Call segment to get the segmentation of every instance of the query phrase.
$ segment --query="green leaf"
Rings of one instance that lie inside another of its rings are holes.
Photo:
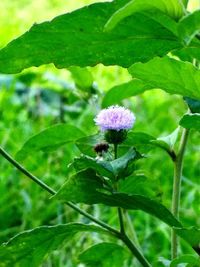
[[[200,114],[186,114],[188,115],[184,115],[182,119],[180,120],[179,124],[183,127],[189,129],[194,129],[198,131],[200,131]]]
[[[183,96],[192,97],[190,98],[200,99],[200,89],[199,85],[200,81],[200,71],[189,62],[184,62],[173,59],[168,57],[160,58],[157,57],[146,63],[137,63],[133,65],[129,68],[129,72],[136,78],[140,79],[145,82],[150,86],[155,88],[159,88],[171,94],[179,94]]]
[[[121,246],[114,243],[113,243],[103,242],[105,243],[100,243],[93,246],[89,248],[79,255],[79,260],[87,266],[90,267],[98,266],[99,267],[111,267],[109,266],[119,267],[123,266],[125,258],[127,254],[126,250]]]
[[[83,137],[79,139],[77,139],[75,144],[82,153],[91,156],[95,156],[96,154],[94,150],[94,146],[100,142],[104,139],[103,135],[99,134],[95,134],[95,135]]]
[[[178,32],[181,39],[188,45],[192,40],[195,36],[196,35],[200,32],[200,10],[197,10],[192,13],[182,18],[178,25]]]
[[[100,175],[104,177],[104,176],[109,178],[114,179],[114,171],[112,166],[110,162],[106,162],[86,156],[81,156],[83,157],[75,158],[73,164],[73,165],[77,172],[83,170],[90,168],[94,170]]]
[[[58,147],[70,142],[74,142],[79,138],[84,136],[84,134],[81,130],[74,126],[66,124],[57,124],[46,129],[28,139],[21,149],[18,152],[16,156],[20,161],[29,155],[32,155],[33,152],[40,151],[45,151],[54,150],[58,148]]]
[[[0,247],[0,267],[10,266],[21,267],[25,267],[30,266],[30,262],[32,267],[38,267],[43,261],[44,257],[48,255],[51,252],[65,245],[67,241],[71,241],[71,238],[76,234],[80,232],[87,232],[85,231],[94,232],[106,233],[108,232],[99,227],[92,225],[87,225],[76,223],[69,224],[52,226],[44,226],[36,228],[35,229],[23,232],[10,239],[7,243],[2,244]]]
[[[121,20],[138,12],[145,11],[147,11],[157,9],[161,11],[167,15],[177,20],[183,16],[184,12],[183,6],[180,1],[176,0],[153,0],[151,1],[147,0],[132,0],[124,6],[115,12],[106,24],[104,28],[108,31],[114,28]]]
[[[164,137],[160,137],[155,140],[153,140],[150,142],[154,145],[159,147],[163,149],[169,153],[170,153],[174,150],[173,149],[178,137],[179,131],[180,130],[179,127],[177,128],[169,135]]]
[[[142,158],[143,156],[137,151],[133,148],[130,148],[128,152],[124,155],[108,163],[112,164],[111,165],[113,169],[114,174],[117,179],[123,179],[128,176],[132,174],[135,169],[135,161]]]
[[[89,91],[90,93],[93,83],[93,78],[91,72],[86,68],[81,68],[77,66],[72,66],[67,69],[72,73],[72,77],[73,76],[76,86],[80,89],[82,90]]]
[[[104,26],[112,14],[121,7],[121,1],[114,1],[110,3],[98,3],[85,7],[73,12],[56,17],[51,21],[40,23],[42,24],[34,24],[31,29],[18,38],[12,41],[4,48],[0,52],[0,72],[5,73],[17,73],[29,67],[52,63],[58,68],[66,68],[70,66],[81,66],[79,67],[92,66],[101,63],[105,65],[119,65],[124,67],[128,67],[135,62],[142,61],[147,61],[157,55],[160,56],[166,55],[169,51],[182,47],[182,45],[171,29],[171,23],[169,29],[162,25],[162,21],[166,21],[164,14],[158,14],[156,20],[150,12],[142,13],[138,13],[128,18],[121,23],[112,31],[108,33],[104,33]]]
[[[134,96],[135,96],[144,92],[147,90],[152,89],[142,81],[137,79],[134,79],[130,81],[126,83],[125,83],[115,86],[109,90],[106,94],[103,99],[102,104],[103,107],[107,107],[112,105],[117,104],[124,99]]]
[[[191,113],[200,113],[200,101],[198,100],[196,100],[191,98],[185,97],[184,99],[188,106],[189,106]]]
[[[178,264],[189,263],[191,264],[188,266],[193,267],[199,267],[200,265],[200,261],[196,256],[192,255],[182,255],[177,258],[173,260],[172,261],[169,267],[176,267],[180,265]]]
[[[119,158],[112,161],[106,161],[92,158],[87,156],[83,156],[75,159],[73,163],[74,168],[75,167],[76,171],[79,171],[90,168],[96,171],[99,175],[107,177],[113,179],[123,179],[131,174],[135,169],[135,161],[141,158],[142,158],[141,154],[134,149],[132,147],[126,154]]]
[[[104,188],[101,180],[96,174],[94,170],[90,169],[78,173],[70,177],[53,198],[58,199],[64,202],[68,201],[72,201],[76,203],[94,204],[101,203],[113,207],[120,207],[125,209],[136,210],[141,210],[158,218],[170,226],[181,227],[180,223],[176,219],[166,207],[156,201],[140,195],[129,195],[122,193],[112,193]]]
[[[193,227],[189,228],[175,228],[176,233],[189,243],[197,253],[198,254],[200,255],[200,229],[197,229],[196,227]]]

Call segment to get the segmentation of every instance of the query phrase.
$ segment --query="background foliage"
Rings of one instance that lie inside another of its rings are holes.
[[[80,70],[71,68],[59,70],[50,64],[36,68],[31,68],[15,75],[0,74],[0,141],[2,146],[12,154],[16,156],[25,167],[39,177],[56,190],[63,184],[67,176],[74,172],[69,166],[75,156],[79,156],[84,144],[77,146],[65,140],[62,146],[55,150],[56,145],[38,152],[34,147],[31,152],[27,153],[24,144],[29,138],[45,128],[58,123],[66,122],[80,129],[80,133],[76,132],[77,136],[82,137],[82,132],[86,135],[92,135],[98,132],[92,120],[101,107],[102,102],[106,107],[105,94],[109,89],[131,80],[131,76],[126,69],[117,66],[107,67],[100,64],[94,67],[88,67],[83,74]],[[24,177],[7,162],[1,158],[0,165],[0,242],[4,242],[19,232],[43,225],[51,225],[74,222],[88,223],[88,220],[77,214],[68,207],[49,200],[50,196]],[[133,110],[136,115],[137,120],[134,131],[147,133],[155,138],[165,136],[174,131],[183,115],[187,112],[187,107],[181,95],[170,95],[159,89],[147,90],[143,93],[140,83],[138,87],[142,94],[126,99],[122,99],[120,103]],[[5,11],[1,14],[0,29],[0,47],[4,46],[9,41],[23,33],[33,24],[50,19],[58,15],[97,1],[81,0],[63,2],[58,0],[46,1],[30,1],[26,0],[14,1],[5,0],[0,3],[0,8]],[[156,198],[170,209],[171,203],[173,167],[168,155],[158,147],[150,151],[147,146],[144,152],[149,151],[147,160],[138,162],[138,167],[142,171],[143,179],[136,189],[136,193],[141,193]],[[199,177],[200,173],[199,164],[199,133],[192,130],[185,157],[183,183],[181,201],[180,219],[186,227],[194,225],[200,228],[199,206],[200,192]],[[144,253],[151,262],[156,262],[155,255],[162,255],[165,259],[170,257],[169,227],[152,217],[140,211],[130,211],[139,240]],[[65,244],[61,249],[56,250],[43,262],[42,266],[82,266],[87,260],[87,252],[78,256],[77,251],[83,251],[93,244],[102,242],[102,237],[98,233],[83,235],[79,233],[79,238],[70,235],[70,242]],[[112,225],[117,225],[117,216],[114,208],[94,205],[93,207],[79,204],[95,216],[102,214],[102,219]],[[133,65],[135,78],[140,78],[141,70],[139,64]],[[192,251],[185,242],[181,240],[181,250],[185,252]],[[124,266],[131,266],[131,258],[127,257]],[[190,1],[190,9],[195,8],[195,1]],[[116,253],[112,255],[116,262],[120,262]],[[155,82],[151,80],[153,88],[157,88]],[[152,72],[152,67],[147,65],[148,70]],[[109,238],[103,235],[105,241]],[[197,89],[195,96],[199,95]],[[61,132],[59,139],[63,137]],[[91,148],[90,153],[94,153]]]

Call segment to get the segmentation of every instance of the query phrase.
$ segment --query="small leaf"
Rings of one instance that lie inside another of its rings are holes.
[[[182,263],[183,264],[187,263],[191,264],[188,266],[193,267],[199,267],[200,265],[200,261],[196,256],[192,255],[182,255],[177,258],[173,260],[172,261],[169,267],[175,267],[180,266],[178,265]]]
[[[76,223],[69,224],[52,226],[43,226],[27,231],[21,233],[12,238],[6,243],[2,244],[0,247],[0,267],[11,266],[21,267],[25,267],[30,266],[30,262],[32,267],[38,267],[43,261],[44,257],[53,251],[65,245],[67,241],[71,241],[71,238],[76,234],[80,232],[85,232],[87,231],[92,232],[109,233],[101,228],[93,225],[87,225]]]
[[[184,115],[182,119],[180,120],[179,124],[183,127],[189,129],[194,129],[198,131],[200,131],[200,114],[196,113],[197,114],[190,114]]]
[[[110,162],[105,162],[101,160],[96,159],[86,156],[81,156],[83,157],[75,158],[73,164],[77,172],[80,171],[90,168],[96,171],[99,175],[104,176],[109,178],[114,179],[114,173],[113,168]]]
[[[132,174],[135,169],[135,161],[142,158],[142,155],[133,148],[131,148],[126,154],[119,158],[110,162],[110,163],[112,167],[116,178],[119,179],[123,179],[128,176]]]
[[[144,92],[147,90],[152,89],[142,81],[137,79],[134,79],[126,83],[118,85],[110,89],[103,98],[102,105],[104,108],[112,105],[117,104],[124,99],[134,96],[135,96]]]
[[[155,140],[153,140],[150,142],[154,145],[159,147],[163,149],[169,153],[171,153],[173,150],[175,144],[177,140],[179,132],[179,127],[173,131],[170,135],[164,137],[160,137]]]
[[[78,139],[84,136],[84,134],[81,130],[74,126],[66,124],[57,124],[46,129],[35,135],[26,141],[26,142],[23,146],[18,152],[16,156],[20,161],[29,155],[32,155],[33,152],[39,151],[54,150],[63,145],[70,142],[74,142]]]
[[[178,25],[178,30],[180,38],[188,45],[197,34],[200,33],[200,10],[197,10],[192,13],[186,16],[181,19]]]
[[[84,154],[91,156],[95,156],[96,154],[94,150],[94,146],[100,142],[104,139],[103,135],[99,134],[95,134],[95,135],[83,137],[79,139],[77,139],[75,143],[79,150]]]
[[[150,86],[155,88],[159,88],[171,94],[178,94],[196,99],[200,99],[200,89],[198,85],[200,82],[200,71],[189,62],[184,62],[173,59],[168,57],[160,58],[157,57],[150,61],[146,63],[137,63],[133,65],[129,68],[129,72],[136,78],[140,79],[145,82]]]
[[[145,0],[132,0],[124,6],[115,12],[106,24],[105,26],[105,30],[108,31],[112,30],[121,20],[138,12],[157,9],[161,11],[167,15],[173,18],[178,20],[179,18],[183,16],[184,12],[183,5],[177,0],[151,0],[153,1]]]
[[[91,92],[91,90],[93,83],[93,78],[91,73],[87,68],[83,68],[76,66],[72,66],[67,69],[71,72],[74,79],[75,83],[78,88],[82,90]]]
[[[93,246],[89,248],[83,252],[79,255],[79,260],[87,266],[90,267],[98,266],[99,267],[111,267],[109,266],[119,267],[123,266],[124,261],[127,254],[126,250],[121,246],[114,243],[103,242],[105,243],[100,243]]]
[[[200,113],[200,101],[198,100],[193,99],[188,97],[185,97],[184,99],[187,104],[188,105],[191,112],[192,113]]]

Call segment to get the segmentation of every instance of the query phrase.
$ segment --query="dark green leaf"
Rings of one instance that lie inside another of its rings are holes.
[[[191,98],[185,97],[184,99],[189,107],[191,112],[194,113],[200,113],[200,101],[198,100],[193,99]]]
[[[112,14],[121,7],[121,1],[114,1],[110,3],[98,3],[80,9],[71,13],[62,15],[55,18],[51,21],[33,25],[31,29],[21,36],[11,42],[4,48],[0,52],[0,72],[5,73],[17,73],[28,67],[52,63],[58,68],[65,68],[71,66],[78,66],[82,67],[89,66],[93,66],[99,63],[106,65],[119,65],[125,67],[129,67],[132,63],[140,61],[147,61],[157,55],[160,56],[166,55],[171,50],[182,47],[182,45],[171,29],[174,27],[173,21],[168,22],[163,27],[163,22],[166,22],[166,16],[161,12],[153,17],[150,12],[137,13],[133,16],[127,18],[112,31],[108,33],[104,33],[104,26]]]
[[[189,129],[194,129],[198,131],[200,131],[200,114],[186,114],[188,115],[184,115],[182,119],[180,120],[179,124],[183,127]]]
[[[194,228],[196,227],[192,227],[190,228],[175,228],[176,233],[184,239],[190,244],[191,244],[191,245],[200,255],[200,229]]]
[[[94,135],[81,138],[77,140],[76,141],[76,145],[82,153],[91,156],[95,156],[96,154],[94,150],[94,146],[100,142],[104,139],[103,135],[99,134]]]
[[[101,267],[109,267],[113,266],[115,267],[119,267],[123,266],[124,260],[125,260],[126,252],[123,247],[113,243],[109,243],[103,242],[105,243],[100,243],[93,246],[88,249],[79,255],[79,260],[83,263],[87,265],[85,266],[92,267],[96,266]]]
[[[74,159],[73,166],[75,167],[76,171],[79,171],[84,170],[90,168],[96,171],[99,175],[104,176],[109,178],[114,179],[114,171],[112,166],[110,162],[105,162],[101,160],[96,159],[86,156],[81,156],[83,157],[76,158]]]
[[[175,19],[178,19],[183,16],[184,12],[183,5],[177,0],[151,0],[153,1],[145,0],[132,0],[124,6],[115,12],[106,24],[105,29],[108,31],[114,28],[121,20],[138,12],[157,9],[161,11],[167,15]]]
[[[0,267],[10,266],[21,267],[26,267],[31,265],[31,267],[38,267],[42,262],[45,256],[51,252],[65,245],[67,241],[70,241],[73,236],[78,233],[87,231],[92,232],[96,232],[107,233],[106,231],[99,227],[92,225],[87,225],[75,223],[70,224],[51,226],[44,226],[36,228],[32,230],[21,233],[16,236],[0,246]]]
[[[200,71],[189,62],[183,62],[167,57],[162,58],[156,58],[146,63],[137,63],[130,67],[129,71],[133,76],[142,80],[152,87],[157,88],[164,90],[169,93],[174,94],[179,94],[183,96],[192,97],[190,98],[200,99],[200,90],[199,86],[200,80]]]
[[[137,210],[141,210],[154,216],[158,218],[170,226],[181,227],[180,223],[176,220],[168,209],[158,202],[156,201],[140,195],[129,195],[122,193],[111,193],[104,188],[101,179],[97,177],[95,171],[89,169],[78,173],[68,179],[67,181],[53,198],[59,199],[65,202],[68,201],[72,201],[76,203],[94,204],[101,203],[109,206],[116,207],[120,207],[126,209]]]
[[[144,92],[147,90],[152,89],[150,87],[140,80],[136,79],[134,79],[126,83],[119,85],[116,86],[110,89],[106,94],[103,99],[102,105],[103,107],[107,107],[113,105],[113,104],[117,104],[124,99],[134,96],[135,96]]]
[[[84,134],[81,130],[74,126],[66,124],[57,124],[46,129],[35,135],[29,139],[28,140],[23,146],[17,154],[17,158],[21,160],[28,156],[28,155],[32,155],[33,152],[39,151],[54,150],[58,148],[58,147],[70,142],[74,142],[79,138],[84,136]]]
[[[200,32],[200,10],[197,10],[192,13],[184,17],[183,18],[179,23],[178,26],[178,30],[180,38],[188,45],[195,36],[197,34]]]
[[[110,162],[111,166],[112,166],[115,177],[117,177],[117,179],[123,179],[128,176],[132,174],[135,169],[135,161],[142,158],[142,155],[133,148],[131,148],[126,154],[119,158]]]

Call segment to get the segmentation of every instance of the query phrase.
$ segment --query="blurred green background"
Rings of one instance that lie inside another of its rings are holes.
[[[101,107],[101,102],[104,95],[113,86],[130,80],[131,78],[126,69],[115,66],[107,67],[100,65],[88,69],[92,88],[81,87],[77,80],[77,75],[66,69],[58,70],[52,64],[36,68],[31,68],[17,75],[0,75],[0,143],[10,154],[15,155],[27,139],[45,128],[59,122],[66,122],[77,126],[84,131],[86,135],[96,134],[97,130],[93,121],[94,117]],[[42,225],[51,225],[76,221],[89,222],[69,208],[62,205],[50,202],[48,193],[44,192],[15,169],[1,157],[0,165],[0,243],[7,241],[11,237],[21,231]],[[134,131],[147,133],[156,137],[165,136],[175,130],[180,119],[187,109],[182,97],[174,95],[169,95],[160,90],[152,90],[138,96],[127,99],[119,103],[131,109],[135,114],[137,119]],[[5,0],[0,2],[1,17],[0,24],[0,47],[4,46],[12,39],[20,35],[30,28],[32,24],[51,19],[56,16],[98,1],[80,0],[73,1],[41,0],[32,1],[28,0]],[[186,227],[193,225],[200,227],[199,207],[200,192],[199,177],[200,173],[199,144],[199,134],[192,131],[185,156],[183,184],[181,199],[181,210],[180,218]],[[39,177],[56,190],[60,187],[70,173],[68,165],[80,152],[76,146],[68,144],[53,152],[32,154],[22,163],[30,171]],[[138,167],[148,178],[148,187],[145,193],[158,198],[164,204],[169,208],[171,204],[172,179],[173,175],[173,165],[166,153],[158,148],[148,152],[146,161],[141,161]],[[141,212],[130,212],[141,245],[147,258],[152,262],[156,261],[159,256],[169,258],[170,248],[169,228],[157,220]],[[78,252],[101,240],[100,236],[92,234],[71,240],[71,245],[54,252],[41,266],[70,266],[85,266],[78,262]],[[91,207],[83,206],[88,211],[113,225],[117,225],[117,215],[115,209],[98,206]],[[190,9],[195,9],[200,1],[190,1]],[[182,251],[187,253],[191,251],[186,244],[182,243]],[[131,258],[124,264],[131,267]]]

